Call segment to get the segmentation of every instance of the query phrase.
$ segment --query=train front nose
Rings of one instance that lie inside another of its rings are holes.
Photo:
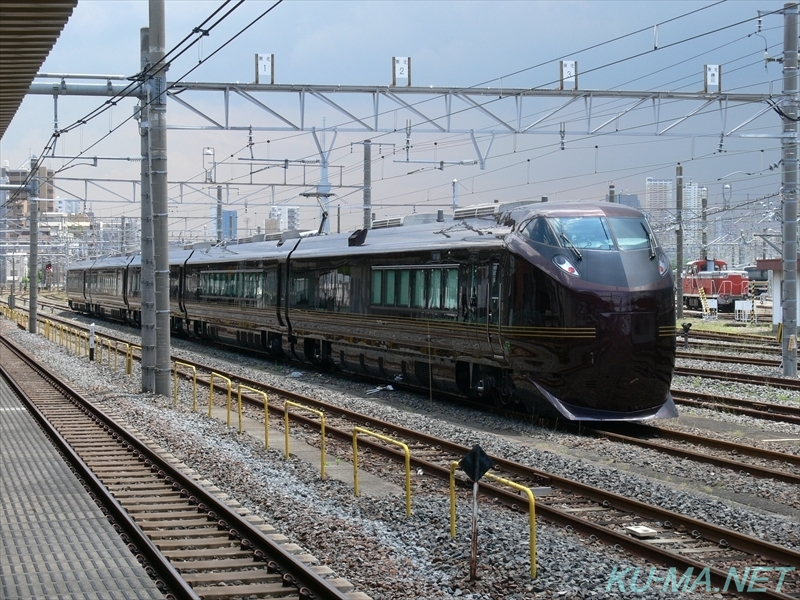
[[[657,312],[625,312],[621,313],[604,313],[600,315],[598,326],[598,372],[603,374],[604,381],[600,382],[598,403],[605,404],[606,409],[627,412],[633,412],[656,408],[662,405],[668,397],[674,365],[674,327],[660,325]]]

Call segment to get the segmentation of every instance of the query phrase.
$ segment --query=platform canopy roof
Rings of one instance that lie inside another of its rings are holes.
[[[44,0],[40,1],[26,0],[0,0],[0,138],[4,135],[39,69],[52,49],[79,0]]]

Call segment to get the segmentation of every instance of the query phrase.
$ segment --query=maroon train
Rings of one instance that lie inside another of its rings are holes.
[[[675,362],[675,308],[670,264],[641,212],[616,204],[518,202],[458,209],[447,222],[442,215],[412,215],[400,226],[360,230],[351,234],[299,236],[216,247],[177,249],[170,251],[171,318],[173,329],[201,338],[342,371],[365,374],[427,391],[440,390],[500,405],[516,404],[527,410],[571,420],[631,420],[677,416],[669,390]],[[106,317],[139,322],[141,263],[138,255],[88,260],[69,266],[68,291],[72,309]]]

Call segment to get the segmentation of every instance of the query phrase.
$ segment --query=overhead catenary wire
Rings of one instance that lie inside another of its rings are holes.
[[[94,111],[89,113],[91,119],[85,117],[76,121],[70,126],[51,135],[43,150],[38,157],[23,185],[27,186],[50,150],[54,147],[61,133],[82,125],[103,113],[111,104],[113,98],[106,101]],[[208,28],[201,28],[232,0],[225,0],[223,4],[208,17],[198,26],[193,29],[192,34],[200,34],[191,44],[180,52],[179,56],[195,44],[203,37],[207,36],[212,29],[217,26],[235,10],[243,4],[244,0],[239,0],[236,5]],[[208,60],[274,9],[278,5],[284,0],[276,0],[276,2],[247,25],[241,29],[210,55],[199,62],[172,84],[179,82]],[[89,147],[82,151],[66,165],[62,166],[62,170],[119,129],[124,124],[135,117],[131,115]],[[139,86],[144,76],[142,71],[133,76],[134,81],[124,89],[129,90]],[[163,66],[159,60],[154,71],[152,67],[147,72],[157,72]],[[7,200],[3,206],[7,205],[16,198],[19,192],[15,192],[13,196]],[[183,41],[172,49],[170,53],[176,52],[179,47],[190,36],[186,36]],[[121,92],[114,97],[122,97]]]
[[[644,31],[650,28],[648,27],[649,28],[644,28],[640,30],[637,31],[639,32]],[[603,42],[603,44],[609,43],[615,40],[610,40],[606,42]],[[692,13],[697,12],[702,9],[698,9],[698,11],[693,11],[690,13],[686,13],[689,14],[694,14]],[[709,6],[714,6],[720,3],[717,3]],[[667,47],[669,46],[664,46],[661,48]],[[509,76],[510,75],[505,75],[505,77]],[[616,62],[614,63],[610,63],[612,64],[616,64]],[[675,19],[679,18],[681,17],[677,17]],[[705,8],[709,8],[707,7],[702,7]],[[691,39],[695,39],[693,38],[688,38]],[[480,84],[475,84],[478,85],[482,85]],[[532,68],[534,67],[530,67],[528,68]],[[599,67],[597,68],[601,68],[603,67]],[[266,170],[266,169],[267,168],[263,169]],[[628,34],[631,35],[633,34]],[[625,36],[620,36],[623,37]],[[619,38],[614,38],[617,39]],[[377,161],[377,156],[376,159]],[[635,31],[634,33],[636,33]],[[696,35],[695,37],[697,37]],[[618,60],[617,62],[619,62]],[[543,62],[542,64],[544,64]]]

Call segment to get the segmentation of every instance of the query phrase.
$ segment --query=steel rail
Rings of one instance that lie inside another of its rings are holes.
[[[737,364],[745,364],[777,368],[781,366],[782,362],[778,360],[766,358],[742,357],[716,354],[701,354],[679,351],[676,354],[676,358],[692,360],[697,360],[711,362],[717,362]]]
[[[765,385],[783,389],[800,390],[800,380],[796,379],[736,373],[731,373],[713,372],[708,370],[683,367],[675,367],[674,371],[674,375],[678,376],[707,378],[759,385]]]
[[[800,552],[670,511],[572,480],[497,457],[490,456],[500,472],[538,481],[543,485],[551,484],[571,493],[583,496],[600,505],[663,522],[670,522],[675,530],[695,531],[707,541],[771,560],[781,565],[800,565]],[[618,546],[653,561],[685,569],[708,569],[712,579],[722,587],[728,577],[728,573],[687,557],[586,520],[547,504],[540,499],[536,501],[536,514],[546,519],[596,537],[609,544]],[[371,418],[365,426],[389,429],[392,436],[405,437],[436,447],[457,457],[464,457],[471,449],[467,447],[429,436]],[[481,482],[480,492],[517,509],[527,507],[528,499],[514,491]],[[450,480],[449,460],[445,460],[443,466],[411,455],[412,466],[445,481]],[[359,445],[369,446],[372,451],[402,463],[406,456],[390,447],[364,438]],[[792,596],[773,590],[758,593],[736,592],[752,598],[796,599]],[[326,425],[326,435],[345,441],[352,437],[352,433],[330,426],[329,421]],[[312,418],[298,415],[298,420],[312,429],[319,429],[319,423]],[[351,413],[336,407],[330,407],[333,414]],[[324,403],[306,399],[317,407],[324,407]],[[363,415],[352,413],[362,419]]]
[[[672,390],[673,400],[678,404],[738,414],[771,421],[800,424],[800,408],[773,403],[768,403],[716,396],[711,394]]]
[[[528,479],[554,483],[562,489],[585,497],[599,504],[659,521],[672,523],[673,528],[697,532],[703,539],[786,565],[800,564],[800,552],[717,526],[588,485],[496,457],[491,457],[500,470]],[[545,518],[602,539],[650,559],[685,568],[708,568],[713,580],[724,585],[727,573],[681,555],[582,519],[538,501],[536,511]],[[250,387],[272,391],[310,406],[327,410],[330,415],[341,415],[368,427],[385,428],[391,432],[443,450],[459,457],[466,455],[470,448],[419,433],[310,398],[237,375],[237,380]],[[518,507],[528,501],[514,492],[487,484],[481,484],[484,493],[509,505]],[[411,465],[444,479],[449,479],[449,466],[440,466],[429,461],[417,459],[411,456]],[[359,443],[374,452],[404,462],[405,456],[392,448],[366,438]],[[737,592],[747,596],[788,600],[794,597],[772,590],[764,592]],[[352,439],[352,433],[326,424],[326,435],[346,442]],[[300,414],[292,414],[294,419],[314,430],[319,430],[319,421]],[[277,413],[283,409],[270,405],[269,411]],[[188,363],[207,370],[204,365],[189,360]]]
[[[654,450],[675,456],[710,464],[737,471],[744,470],[755,477],[775,479],[800,486],[800,475],[797,474],[740,462],[727,458],[689,450],[650,440],[622,434],[603,429],[589,428],[582,428],[582,432],[588,432],[598,437]],[[722,450],[774,461],[782,461],[800,466],[800,456],[791,454],[761,449],[719,440],[712,440],[708,438],[661,428],[651,427],[652,432],[663,438],[715,447]]]
[[[88,404],[87,407],[102,425],[124,440],[130,451],[136,451],[153,465],[150,469],[172,479],[180,488],[196,498],[198,508],[210,515],[224,515],[225,526],[235,532],[242,546],[249,549],[254,553],[261,552],[262,561],[273,560],[279,565],[280,569],[293,575],[302,573],[302,581],[297,581],[298,585],[311,591],[315,598],[327,600],[347,600],[347,595],[308,568],[298,557],[283,549],[281,545],[265,536],[256,526],[230,508],[213,494],[151,449],[142,442],[128,433],[125,428],[103,412]],[[67,384],[56,380],[37,364],[35,358],[20,348],[13,346],[16,352],[38,372],[47,378],[75,403],[84,404],[82,396]],[[135,528],[145,535],[143,543],[149,552],[163,560],[167,560],[132,520]],[[167,561],[170,570],[188,587],[186,583]],[[4,338],[1,342],[12,348],[11,342]],[[94,478],[100,488],[105,490],[105,486],[98,480]],[[197,595],[193,593],[185,598],[199,599]],[[120,510],[127,514],[120,506]]]
[[[140,528],[107,488],[102,483],[55,427],[40,410],[4,365],[0,364],[0,371],[7,382],[67,461],[75,470],[77,475],[94,494],[97,502],[108,510],[115,523],[119,525],[147,562],[152,566],[162,582],[162,592],[170,590],[174,597],[182,599],[200,600],[189,585]],[[70,402],[78,405],[80,395],[68,386],[54,378],[28,354],[5,338],[0,338],[3,347],[18,357],[32,370],[49,383]]]

